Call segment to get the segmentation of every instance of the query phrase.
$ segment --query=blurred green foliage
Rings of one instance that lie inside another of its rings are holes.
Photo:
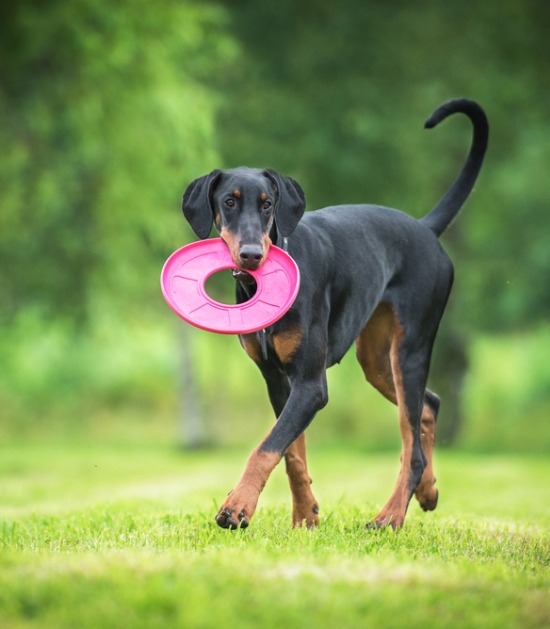
[[[464,160],[470,137],[467,120],[454,119],[427,133],[421,123],[438,104],[456,95],[474,98],[486,108],[491,124],[490,150],[476,190],[444,240],[457,269],[455,289],[442,333],[469,352],[468,422],[463,441],[472,447],[546,448],[549,380],[547,321],[550,302],[546,167],[550,157],[548,97],[544,79],[550,66],[550,14],[544,0],[428,1],[422,3],[345,0],[341,3],[237,0],[226,2],[120,0],[22,1],[7,0],[0,9],[0,326],[2,433],[45,432],[59,420],[60,431],[91,424],[99,417],[139,416],[144,432],[176,415],[181,346],[191,359],[211,434],[221,440],[238,440],[253,429],[260,439],[272,419],[261,378],[234,340],[183,328],[164,305],[158,287],[158,273],[167,254],[194,237],[179,213],[181,193],[189,181],[215,167],[269,166],[296,177],[306,189],[310,209],[338,202],[374,202],[401,208],[418,217],[427,212],[449,185]],[[397,428],[385,417],[394,411],[368,390],[350,356],[330,376],[331,404],[310,430],[320,438],[350,437],[381,448],[396,443]],[[451,364],[444,351],[436,363],[436,375]],[[447,354],[453,342],[442,341]]]
[[[317,0],[266,2],[236,0],[240,16],[234,23],[245,52],[246,73],[239,65],[230,76],[231,89],[238,92],[237,107],[232,99],[225,100],[220,128],[224,161],[234,166],[241,162],[271,166],[294,175],[304,185],[311,209],[342,202],[374,202],[400,208],[418,217],[426,214],[457,175],[467,152],[470,131],[466,120],[454,119],[428,133],[422,124],[436,106],[452,97],[467,96],[480,102],[487,111],[491,126],[489,153],[476,190],[456,224],[443,239],[459,269],[459,310],[454,323],[483,329],[509,329],[534,322],[550,311],[550,249],[547,245],[548,203],[546,166],[550,157],[548,95],[543,78],[550,67],[550,12],[544,0],[489,0],[482,3],[428,0],[420,5],[406,0],[326,3]]]
[[[185,179],[217,164],[213,95],[204,78],[218,75],[237,47],[223,32],[226,14],[219,7],[190,3],[159,2],[153,7],[145,1],[123,0],[115,5],[101,0],[59,1],[44,4],[39,2],[11,3],[2,20],[0,70],[2,76],[0,141],[3,148],[0,160],[2,215],[0,233],[2,311],[7,317],[33,306],[50,317],[65,315],[78,321],[95,315],[96,308],[116,303],[116,310],[144,308],[156,297],[155,263],[161,263],[172,233],[183,228],[176,209]]]

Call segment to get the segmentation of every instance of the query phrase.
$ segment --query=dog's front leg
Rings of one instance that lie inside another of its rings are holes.
[[[313,381],[296,380],[292,381],[290,396],[276,424],[265,440],[253,451],[248,460],[244,471],[239,481],[222,505],[216,517],[216,522],[223,528],[235,529],[239,527],[246,529],[255,511],[259,497],[272,471],[282,458],[286,450],[300,436],[316,414],[328,402],[325,372],[322,376]]]
[[[220,509],[216,517],[217,524],[223,528],[235,529],[239,527],[246,528],[255,511],[259,496],[264,487],[271,472],[283,457],[279,453],[264,451],[261,446],[252,452],[247,462],[244,472],[236,486],[229,494]]]

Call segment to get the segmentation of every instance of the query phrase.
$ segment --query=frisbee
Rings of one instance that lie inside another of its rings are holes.
[[[210,276],[220,271],[236,268],[225,242],[219,237],[191,243],[175,251],[165,262],[161,275],[161,289],[166,302],[177,315],[189,323],[204,330],[227,334],[244,334],[262,330],[279,320],[288,310],[296,298],[299,289],[300,279],[299,270],[293,258],[279,247],[271,246],[267,258],[262,266],[256,270],[246,270],[254,279],[257,285],[256,293],[247,301],[240,304],[223,304],[211,298],[205,290],[205,283]]]

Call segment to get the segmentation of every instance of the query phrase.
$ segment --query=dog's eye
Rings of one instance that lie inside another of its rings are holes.
[[[270,210],[272,205],[273,204],[269,201],[267,201],[263,204],[262,209],[265,211]]]
[[[233,198],[229,198],[225,200],[225,205],[230,208],[234,208],[236,204],[234,199]]]

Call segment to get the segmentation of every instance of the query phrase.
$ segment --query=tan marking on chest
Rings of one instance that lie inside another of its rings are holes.
[[[291,361],[299,346],[302,338],[302,332],[300,326],[296,324],[296,326],[273,336],[273,343],[275,351],[279,359],[283,363],[287,363]]]
[[[240,341],[243,348],[248,355],[254,362],[259,363],[261,360],[261,348],[258,340],[256,334],[245,334],[240,337]]]

